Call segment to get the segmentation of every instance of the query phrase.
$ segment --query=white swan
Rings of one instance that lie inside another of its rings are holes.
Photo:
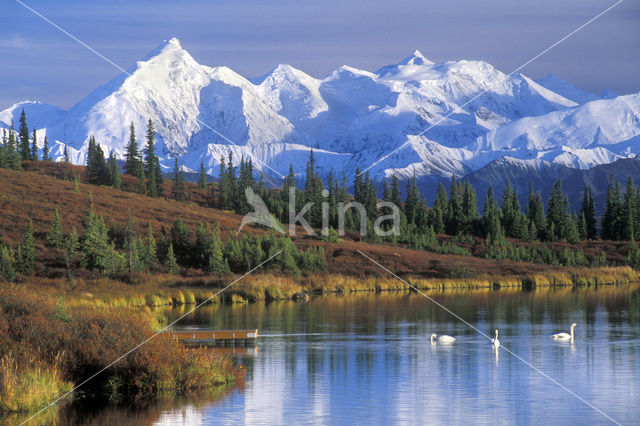
[[[454,337],[447,335],[441,335],[439,336],[434,333],[435,334],[432,334],[430,338],[431,342],[448,343],[452,343],[456,340]]]
[[[569,341],[573,342],[574,340],[574,329],[577,325],[576,323],[573,323],[570,330],[570,334],[562,332],[551,335],[551,338],[562,341]]]
[[[498,335],[499,333],[497,329],[495,331],[495,338],[490,340],[490,344],[496,349],[500,347],[500,342],[498,338]]]

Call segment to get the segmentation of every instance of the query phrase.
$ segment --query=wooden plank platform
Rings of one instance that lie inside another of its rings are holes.
[[[252,346],[256,344],[258,333],[258,329],[248,330],[212,330],[194,329],[192,330],[171,330],[163,332],[171,334],[172,338],[191,345],[223,346]]]
[[[257,344],[252,346],[231,346],[227,347],[221,346],[210,346],[211,350],[221,353],[231,355],[257,356],[258,352],[258,348]]]

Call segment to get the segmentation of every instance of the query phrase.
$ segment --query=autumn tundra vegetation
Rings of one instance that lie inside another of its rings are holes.
[[[142,151],[132,125],[124,164],[104,152],[94,137],[89,142],[85,167],[70,164],[68,154],[60,162],[52,162],[46,138],[40,143],[36,131],[30,133],[23,113],[18,130],[3,131],[0,158],[0,412],[35,410],[68,390],[161,328],[165,320],[152,309],[162,305],[194,305],[199,302],[238,303],[287,299],[300,292],[408,291],[407,286],[362,259],[359,249],[426,292],[454,289],[536,288],[540,286],[626,284],[639,281],[640,252],[633,239],[640,234],[640,191],[630,178],[623,192],[620,183],[612,181],[599,223],[591,190],[587,186],[580,212],[572,213],[559,181],[546,204],[532,188],[524,211],[508,181],[500,203],[489,188],[480,215],[475,189],[468,183],[452,178],[449,190],[439,184],[434,204],[428,207],[413,178],[407,182],[404,195],[395,176],[382,190],[382,199],[399,207],[400,231],[386,236],[359,232],[364,221],[370,231],[377,218],[389,212],[377,208],[377,190],[367,173],[321,179],[311,151],[302,189],[291,171],[280,188],[272,188],[259,176],[250,159],[222,158],[218,181],[212,183],[202,166],[196,182],[190,182],[177,161],[171,173],[163,173],[155,153],[153,124],[149,122]],[[187,348],[160,335],[86,385],[79,396],[119,400],[152,396],[165,392],[184,393],[242,381],[243,371],[222,355],[202,349]],[[289,236],[255,225],[235,235],[243,215],[251,211],[243,192],[249,186],[260,196],[279,223],[287,224],[292,193],[298,210],[307,203],[314,203],[304,217],[317,231],[313,236],[302,231]],[[339,203],[360,202],[365,212],[345,211],[343,232],[339,232]],[[214,294],[236,278],[276,255],[261,268],[218,296]],[[318,231],[323,225],[323,202],[328,216],[328,230]]]

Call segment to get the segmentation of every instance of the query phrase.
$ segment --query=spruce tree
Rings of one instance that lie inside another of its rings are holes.
[[[56,208],[55,212],[54,219],[47,237],[47,241],[53,248],[60,249],[64,248],[65,242],[65,238],[62,229],[61,219],[58,211]]]
[[[190,233],[186,225],[183,220],[180,218],[174,221],[170,234],[170,240],[176,257],[181,265],[185,266],[189,266],[188,263],[192,257],[193,247],[190,237]]]
[[[145,153],[145,159],[144,161],[145,173],[148,179],[147,186],[148,194],[153,197],[161,196],[162,173],[159,164],[159,160],[155,150],[155,133],[152,122],[149,118],[147,127]]]
[[[129,141],[126,147],[125,160],[124,170],[126,174],[138,176],[139,172],[139,165],[141,160],[138,145],[135,134],[135,128],[133,122],[131,122],[130,129],[130,136]]]
[[[638,233],[635,228],[636,206],[636,189],[633,181],[633,177],[629,176],[625,192],[624,199],[622,223],[622,230],[621,239],[629,241],[633,241]]]
[[[573,237],[573,227],[577,228],[574,223],[572,224],[573,219],[569,211],[569,203],[568,198],[563,192],[561,182],[559,179],[555,182],[552,192],[548,202],[547,215],[548,235],[551,240],[567,240]]]
[[[187,198],[186,189],[186,184],[183,170],[180,167],[177,158],[175,160],[173,175],[172,174],[173,180],[172,184],[173,190],[173,198],[177,201],[185,202]]]
[[[277,258],[277,263],[280,267],[283,272],[291,272],[296,274],[300,273],[297,263],[294,257],[296,250],[295,246],[287,239],[283,239],[281,245],[282,252],[280,254]]]
[[[567,222],[566,229],[565,239],[569,242],[574,244],[580,241],[579,222],[578,218],[574,216],[570,216]]]
[[[535,191],[532,181],[531,183],[530,181],[528,201],[525,213],[526,217],[533,226],[530,230],[531,238],[542,240],[545,238],[546,228],[546,220],[543,202],[539,192]],[[535,231],[532,235],[531,231]]]
[[[16,276],[15,263],[15,255],[13,251],[10,247],[0,244],[0,278],[3,278],[9,282],[13,282]]]
[[[289,172],[284,180],[282,197],[284,202],[284,205],[281,219],[288,220],[288,212],[289,204],[292,202],[291,197],[291,193],[293,193],[295,198],[295,206],[292,207],[297,212],[304,204],[304,200],[300,190],[297,187],[297,183],[292,163],[291,165],[290,163]],[[336,196],[337,201],[340,201],[341,194],[337,193]],[[343,171],[343,179],[346,187],[346,175]]]
[[[255,187],[254,176],[253,177],[254,171],[251,157],[248,161],[243,160],[241,164],[243,164],[238,178],[241,191],[244,193],[244,190],[249,187],[253,188]]]
[[[513,226],[512,233],[513,237],[517,238],[526,239],[534,239],[537,237],[535,235],[531,236],[529,230],[529,221],[525,214],[522,213],[516,188],[514,186],[513,192],[513,196],[512,200],[513,206],[513,210],[515,213],[515,220]]]
[[[206,190],[207,186],[207,176],[203,161],[204,160],[201,160],[200,169],[200,173],[198,181],[198,188],[203,191]]]
[[[147,177],[148,175],[147,184],[147,194],[152,197],[158,197],[158,186],[156,180],[156,176],[153,170],[149,173],[145,173]]]
[[[16,134],[13,122],[12,122],[8,133],[7,150],[7,163],[9,164],[9,168],[15,170],[22,170],[21,155],[18,150],[16,139]]]
[[[595,216],[595,205],[591,186],[586,185],[583,194],[583,198],[580,212],[580,216],[582,217],[581,221],[584,220],[584,238],[587,239],[592,240],[596,239],[597,235],[597,228],[596,230],[597,222]]]
[[[234,206],[237,213],[246,214],[250,209],[245,196],[245,192],[247,188],[255,189],[255,184],[253,176],[253,168],[251,160],[247,161],[242,156],[238,174],[238,191],[235,195]]]
[[[107,169],[103,150],[96,142],[94,137],[90,135],[86,164],[86,179],[88,183],[98,185],[104,185],[109,183],[109,174]]]
[[[581,240],[585,240],[589,239],[588,237],[587,224],[585,216],[583,212],[581,212],[578,216],[577,224],[578,228],[578,232]]]
[[[226,167],[224,156],[221,156],[220,161],[220,169],[218,181],[219,191],[220,193],[219,198],[218,207],[224,210],[230,210],[229,206],[231,205],[231,197]]]
[[[383,185],[383,193],[382,197],[383,201],[387,202],[391,202],[391,190],[387,180],[384,180]]]
[[[35,247],[33,231],[33,225],[31,221],[30,221],[25,232],[24,239],[22,244],[19,248],[19,255],[17,261],[17,270],[24,274],[28,274],[32,272],[35,264]]]
[[[601,231],[601,237],[605,240],[620,240],[621,234],[622,222],[624,211],[621,199],[621,193],[619,181],[614,183],[613,175],[611,175],[607,194],[604,214],[602,218]]]
[[[9,163],[8,158],[7,147],[8,143],[5,129],[3,129],[2,143],[0,145],[0,168],[9,168]]]
[[[327,180],[328,198],[327,196],[328,210],[328,224],[330,228],[332,226],[337,227],[338,225],[338,215],[337,194],[339,190],[338,186],[333,174],[333,170],[331,168]],[[324,222],[323,224],[323,233],[330,231],[324,228]]]
[[[506,236],[514,238],[529,238],[529,221],[526,216],[522,213],[516,188],[511,186],[509,179],[507,179],[505,191],[503,195],[503,199],[501,209],[501,224]]]
[[[29,141],[29,130],[27,125],[26,114],[23,108],[21,114],[19,121],[20,124],[19,129],[20,153],[22,161],[32,160]]]
[[[369,220],[373,221],[378,217],[377,204],[377,192],[375,184],[370,176],[369,171],[365,171],[364,187],[365,193],[364,204]],[[316,223],[320,224],[321,220],[321,206],[322,200],[321,196],[324,185],[320,178],[319,173],[316,172],[315,177],[315,188],[316,194],[317,216]],[[417,185],[414,178],[414,185],[416,189],[416,193],[419,194],[419,190],[417,189]]]
[[[209,260],[209,251],[211,239],[211,231],[208,225],[205,227],[203,223],[199,222],[196,227],[195,234],[195,243],[192,252],[192,265],[199,268],[206,268]]]
[[[639,185],[636,189],[636,193],[635,197],[636,203],[634,211],[635,211],[634,223],[634,227],[635,233],[636,235],[640,234],[640,187]]]
[[[449,195],[448,216],[446,222],[446,232],[451,235],[456,235],[460,224],[460,220],[462,217],[462,187],[460,183],[456,178],[455,175],[452,175],[449,191]]]
[[[418,206],[420,197],[419,196],[419,191],[417,187],[415,171],[411,180],[407,180],[406,185],[406,196],[404,206],[404,213],[407,219],[407,223],[411,224],[415,224],[416,220]]]
[[[479,217],[477,206],[477,196],[475,190],[468,181],[463,186],[461,205],[461,215],[459,219],[460,226],[457,233],[468,234],[474,234],[476,230],[477,224]]]
[[[443,184],[439,183],[436,194],[436,197],[432,209],[434,212],[434,216],[433,231],[437,234],[441,234],[445,232],[445,224],[448,219],[449,215],[448,213],[449,203],[447,192]]]
[[[293,187],[294,189],[296,186],[296,182],[295,175],[293,167],[294,166],[290,163],[289,171],[287,175],[284,179],[283,187],[284,197],[288,197],[289,193],[288,189]]]
[[[419,232],[425,232],[430,225],[429,218],[429,210],[427,206],[425,197],[422,194],[416,210],[415,225]]]
[[[399,181],[397,175],[394,174],[392,177],[391,188],[391,202],[394,204],[400,209],[402,206],[401,194],[399,185]]]
[[[307,164],[305,174],[305,187],[303,193],[303,198],[305,203],[313,203],[308,213],[308,221],[311,226],[318,227],[322,227],[322,204],[323,200],[322,193],[324,186],[317,171],[314,153],[312,148]],[[359,196],[360,198],[356,197],[356,200],[364,205],[369,212],[367,188],[363,187]]]
[[[40,160],[39,159],[38,154],[37,135],[37,131],[34,127],[32,134],[31,156],[31,160],[36,161]]]
[[[166,259],[164,265],[167,272],[168,273],[172,274],[176,274],[178,273],[179,269],[176,259],[174,255],[173,246],[171,242],[168,247]]]
[[[146,183],[144,166],[142,160],[139,160],[137,164],[136,176],[137,180],[137,190],[139,194],[146,194]]]
[[[107,162],[107,167],[109,178],[109,185],[116,189],[121,189],[122,183],[122,179],[120,174],[120,170],[114,153],[111,151],[109,158]]]
[[[229,210],[234,210],[238,204],[237,200],[239,195],[240,191],[238,187],[237,178],[236,167],[234,166],[232,153],[230,150],[227,165],[227,183],[229,194],[229,204],[226,208]],[[244,198],[244,191],[242,195]]]
[[[239,242],[235,239],[233,239],[229,236],[224,247],[224,255],[227,260],[229,266],[232,271],[241,271],[243,267],[244,254],[240,246]]]
[[[138,250],[138,239],[135,230],[135,222],[132,217],[131,210],[129,209],[124,241],[125,269],[129,272],[138,272],[140,269],[140,254]]]
[[[154,237],[152,228],[151,223],[149,223],[147,233],[144,249],[142,254],[142,258],[143,262],[147,268],[155,266],[157,263],[157,255],[156,242]]]
[[[43,161],[52,161],[51,157],[50,156],[50,150],[49,148],[47,136],[45,135],[43,150]]]
[[[82,244],[82,253],[83,257],[82,262],[83,266],[88,269],[94,269],[104,271],[111,268],[113,257],[110,255],[113,249],[109,243],[107,227],[102,216],[96,214],[92,197],[90,196],[90,207],[86,219],[86,227]]]
[[[500,211],[496,202],[492,186],[490,184],[485,199],[483,217],[484,233],[487,239],[495,241],[501,232],[500,217]]]
[[[68,147],[66,144],[64,147],[64,154],[63,152],[64,158],[64,162],[68,164],[69,162],[70,164],[70,158],[69,154]]]

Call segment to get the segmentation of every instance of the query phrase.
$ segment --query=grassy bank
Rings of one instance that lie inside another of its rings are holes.
[[[21,412],[32,411],[44,406],[61,395],[71,390],[74,385],[69,381],[63,380],[60,366],[58,362],[51,365],[39,359],[23,360],[19,361],[9,352],[0,359],[0,412]]]
[[[233,280],[233,276],[200,276],[191,278],[168,275],[152,275],[138,274],[126,283],[108,278],[67,280],[62,278],[41,280],[35,279],[20,286],[28,291],[37,291],[53,300],[62,297],[69,308],[97,308],[107,310],[117,308],[121,309],[167,306],[192,306],[207,301],[214,303],[242,303],[260,301],[288,300],[298,293],[341,293],[399,291],[409,291],[408,285],[391,276],[358,276],[323,273],[306,275],[275,275],[271,273],[257,273],[243,279],[217,296],[218,292]],[[459,270],[447,277],[431,278],[402,274],[404,279],[420,290],[470,290],[488,288],[492,289],[501,288],[528,289],[539,287],[619,285],[640,282],[640,272],[628,266],[594,268],[558,268],[543,272],[507,275],[476,274],[466,270]],[[157,321],[150,315],[152,321],[158,327]]]
[[[70,390],[74,383],[78,383],[100,370],[150,336],[158,321],[149,309],[134,309],[85,303],[77,298],[67,305],[63,299],[54,297],[50,289],[36,293],[23,287],[5,286],[0,289],[0,412],[32,411]],[[245,372],[235,367],[230,359],[213,351],[188,348],[161,334],[80,388],[80,396],[118,401],[125,399],[148,398],[161,393],[182,394],[241,381]]]

